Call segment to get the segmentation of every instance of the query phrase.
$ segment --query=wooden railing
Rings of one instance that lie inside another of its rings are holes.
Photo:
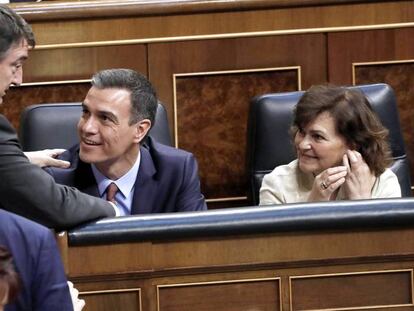
[[[311,204],[297,204],[274,207],[256,207],[192,213],[139,216],[103,220],[82,227],[60,236],[60,243],[69,278],[74,282],[87,304],[87,310],[120,310],[171,311],[202,310],[221,311],[236,310],[240,311],[257,310],[332,310],[372,308],[376,310],[409,310],[413,308],[414,228],[414,199],[397,199]]]

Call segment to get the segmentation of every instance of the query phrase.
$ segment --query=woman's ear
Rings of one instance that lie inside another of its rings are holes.
[[[359,152],[360,146],[354,142],[348,142],[347,145],[349,150],[355,150]]]
[[[151,121],[148,119],[144,119],[142,120],[137,122],[136,127],[136,129],[134,141],[136,143],[140,143],[145,137],[149,131],[151,127]]]

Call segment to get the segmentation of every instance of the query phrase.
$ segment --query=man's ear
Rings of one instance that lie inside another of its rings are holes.
[[[151,127],[151,121],[148,119],[144,119],[142,120],[137,122],[136,127],[135,140],[134,138],[135,143],[141,143],[141,142],[147,134]]]

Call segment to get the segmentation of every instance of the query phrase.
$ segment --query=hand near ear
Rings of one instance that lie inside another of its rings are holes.
[[[351,200],[360,199],[367,199],[371,198],[371,194],[372,188],[375,182],[375,176],[372,172],[360,153],[354,150],[348,150],[346,154],[343,157],[343,163],[347,168],[348,173],[345,179],[344,187],[344,191],[346,198]]]

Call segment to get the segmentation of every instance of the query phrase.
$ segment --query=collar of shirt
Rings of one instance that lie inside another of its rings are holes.
[[[100,196],[103,197],[106,189],[110,183],[114,182],[117,186],[124,199],[130,199],[130,196],[133,194],[134,186],[139,169],[140,163],[140,153],[139,151],[137,159],[135,163],[128,172],[118,179],[114,180],[109,179],[105,176],[98,170],[94,164],[91,164],[92,171],[96,180]]]

